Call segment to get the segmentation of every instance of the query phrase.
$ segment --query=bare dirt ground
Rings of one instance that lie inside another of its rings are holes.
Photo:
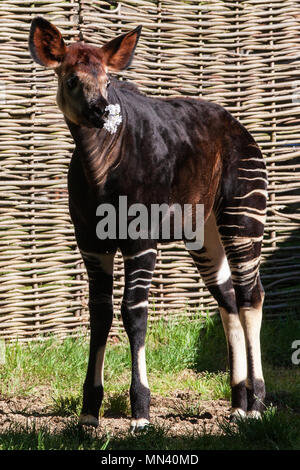
[[[230,406],[226,400],[210,400],[200,401],[196,397],[197,409],[194,413],[187,412],[187,402],[196,399],[185,392],[177,392],[168,397],[152,396],[151,403],[151,422],[155,425],[162,427],[167,431],[169,436],[198,435],[204,432],[213,433],[220,433],[218,421],[228,418]],[[41,388],[38,395],[27,397],[15,397],[8,399],[0,398],[0,432],[4,432],[15,425],[19,425],[30,428],[34,425],[35,429],[47,427],[51,433],[60,433],[70,422],[75,423],[75,417],[64,417],[53,413],[47,389]],[[107,432],[113,437],[128,432],[130,424],[130,417],[106,412],[100,421],[100,425],[95,432],[99,436]]]

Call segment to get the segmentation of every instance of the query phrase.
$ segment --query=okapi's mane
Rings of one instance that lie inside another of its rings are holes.
[[[188,97],[182,95],[162,96],[150,96],[141,91],[138,86],[134,83],[128,80],[122,80],[116,76],[110,76],[112,86],[117,90],[119,89],[122,92],[127,93],[125,92],[133,93],[150,101],[154,101],[159,102],[168,101],[179,98],[185,99]],[[189,97],[190,100],[199,101],[204,101],[201,97]]]
[[[130,81],[126,80],[122,80],[116,76],[111,76],[111,86],[124,92],[128,91],[133,92],[146,97],[146,96],[148,96],[141,92],[136,84]]]

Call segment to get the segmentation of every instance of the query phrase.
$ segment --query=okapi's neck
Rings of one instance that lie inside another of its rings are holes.
[[[122,137],[125,124],[124,113],[122,115],[122,122],[118,127],[115,133],[112,134],[104,128],[89,128],[75,124],[66,119],[67,124],[74,140],[76,147],[79,152],[88,181],[93,186],[98,187],[102,184],[105,183],[108,172],[119,164],[121,157],[121,153]],[[115,99],[109,103],[114,104],[119,102]]]

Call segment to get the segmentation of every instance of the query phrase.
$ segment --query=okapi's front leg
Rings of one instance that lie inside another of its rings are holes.
[[[156,249],[152,248],[146,248],[130,256],[123,253],[125,266],[125,287],[122,305],[122,319],[130,342],[132,361],[132,375],[130,391],[130,398],[132,414],[131,429],[133,431],[143,429],[149,422],[150,392],[147,378],[145,354],[145,340],[147,327],[148,305],[148,293],[151,282],[156,260]]]
[[[95,254],[82,252],[83,259],[87,270],[89,283],[89,301],[90,323],[90,346],[88,366],[86,377],[83,388],[83,402],[82,411],[78,423],[87,425],[98,426],[98,418],[103,396],[103,379],[105,348],[113,317],[112,293],[113,289],[113,266],[114,254]]]

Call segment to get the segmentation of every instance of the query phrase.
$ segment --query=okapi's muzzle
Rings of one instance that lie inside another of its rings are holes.
[[[91,123],[92,127],[101,128],[103,127],[104,123],[108,113],[107,113],[106,109],[108,105],[108,104],[107,100],[102,97],[99,98],[99,99],[90,103],[86,112],[86,113],[83,114],[87,121],[87,123]],[[89,125],[86,126],[89,127]]]

